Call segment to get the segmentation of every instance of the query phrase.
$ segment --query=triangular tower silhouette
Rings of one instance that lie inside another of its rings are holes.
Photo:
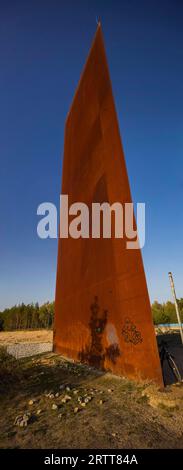
[[[140,249],[126,249],[126,239],[84,238],[75,239],[70,238],[60,238],[58,245],[58,258],[55,309],[54,342],[54,350],[66,356],[118,374],[139,380],[144,379],[154,380],[162,386],[162,376],[154,329],[150,304]],[[93,202],[108,202],[112,204],[117,201],[121,203],[132,202],[124,155],[121,142],[101,28],[99,24],[66,121],[62,183],[62,194],[69,194],[69,204],[80,201],[91,207]]]

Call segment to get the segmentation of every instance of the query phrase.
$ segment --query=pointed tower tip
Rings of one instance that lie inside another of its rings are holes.
[[[100,26],[101,28],[101,21],[100,17],[96,17],[96,21],[98,29]]]

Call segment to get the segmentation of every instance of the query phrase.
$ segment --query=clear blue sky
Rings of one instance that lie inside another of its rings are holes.
[[[96,28],[96,15],[101,18],[114,94],[134,202],[146,202],[147,233],[143,256],[151,300],[165,300],[171,297],[167,272],[171,270],[174,274],[178,298],[183,295],[183,99],[183,2],[179,0],[84,0],[52,0],[19,1],[1,0],[0,5],[0,132],[0,309],[20,302],[45,301],[54,299],[56,268],[57,240],[39,240],[36,231],[38,219],[36,212],[39,202],[50,201],[58,205],[60,188],[63,146],[64,122]]]

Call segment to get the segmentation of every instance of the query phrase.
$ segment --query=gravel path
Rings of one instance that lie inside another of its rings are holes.
[[[11,344],[7,346],[7,352],[11,355],[15,357],[16,359],[25,357],[32,356],[47,352],[51,352],[53,349],[53,344],[49,342],[41,343],[42,342],[37,343],[27,342],[28,343],[23,343]]]

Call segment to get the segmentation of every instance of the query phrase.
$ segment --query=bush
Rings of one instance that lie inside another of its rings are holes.
[[[166,303],[162,303],[162,304],[157,301],[156,301],[152,304],[152,308],[153,320],[155,325],[161,324],[172,323],[177,323],[177,318],[175,309],[175,305],[172,302],[168,301]],[[178,302],[181,320],[183,321],[183,299],[179,299]]]

